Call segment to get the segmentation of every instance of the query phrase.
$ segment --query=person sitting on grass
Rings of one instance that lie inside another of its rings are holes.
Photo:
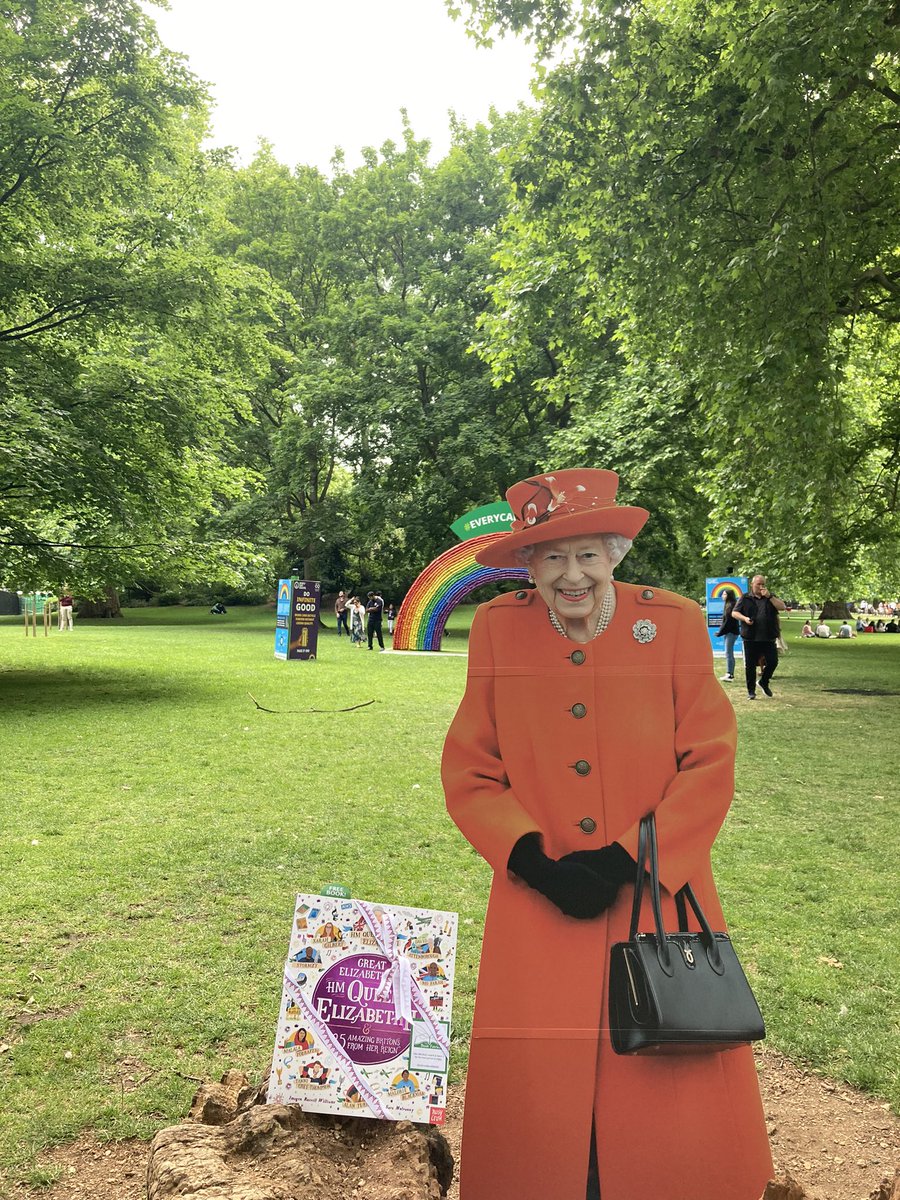
[[[841,625],[837,633],[837,637],[845,639],[856,637],[848,619],[845,619]]]
[[[830,628],[825,622],[824,620],[820,620],[820,622],[816,628],[815,632],[815,636],[819,638],[829,638],[832,636]]]
[[[801,638],[811,638],[815,636],[815,633],[812,627],[810,619],[807,619],[801,630]]]

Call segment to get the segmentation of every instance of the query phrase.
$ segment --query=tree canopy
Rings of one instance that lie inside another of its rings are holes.
[[[546,450],[547,403],[530,385],[544,367],[533,347],[509,381],[494,387],[489,369],[471,350],[477,319],[485,308],[499,221],[506,207],[507,181],[496,152],[518,139],[523,119],[514,116],[473,128],[455,123],[452,150],[437,166],[428,161],[428,146],[406,125],[403,143],[367,149],[361,166],[350,171],[339,158],[330,179],[308,166],[290,171],[264,145],[250,167],[220,172],[224,220],[213,245],[218,253],[263,272],[279,298],[267,323],[270,355],[266,369],[257,375],[251,398],[254,420],[245,425],[237,453],[265,479],[265,490],[230,515],[280,549],[281,562],[301,564],[332,579],[376,580],[401,588],[452,538],[448,523],[465,510],[498,494],[516,474],[532,470]]]
[[[654,515],[622,570],[631,576],[695,592],[707,572],[768,569],[785,589],[822,596],[900,588],[900,413],[896,389],[900,325],[899,8],[892,0],[653,0],[571,3],[564,0],[460,0],[447,6],[487,40],[500,28],[529,33],[537,53],[535,107],[470,125],[451,117],[452,149],[438,162],[407,121],[400,141],[367,148],[354,168],[337,152],[330,172],[281,164],[265,141],[247,166],[227,151],[203,149],[209,97],[181,58],[165,49],[138,0],[21,0],[0,11],[0,530],[3,582],[19,587],[71,585],[88,594],[118,583],[156,590],[199,582],[241,588],[297,565],[332,586],[380,582],[397,595],[452,538],[449,522],[533,470],[582,464],[614,467],[622,476],[622,499],[644,503]]]
[[[474,0],[468,7],[482,35],[491,25],[530,30],[545,54],[566,38],[562,63],[544,75],[538,120],[513,169],[515,196],[501,259],[505,273],[495,292],[495,316],[488,321],[487,351],[502,378],[538,313],[553,315],[560,370],[549,385],[572,399],[574,420],[558,447],[608,450],[610,463],[623,462],[614,428],[665,423],[676,433],[657,480],[678,489],[692,475],[697,488],[682,516],[692,525],[698,499],[708,507],[707,546],[722,561],[743,569],[767,562],[796,588],[821,592],[871,584],[874,563],[883,585],[898,584],[900,454],[893,380],[900,318],[900,261],[898,257],[900,90],[898,59],[900,11],[890,0],[809,0],[782,6],[759,0],[675,0],[581,5],[525,0]]]
[[[4,543],[5,581],[40,587],[75,579],[85,592],[150,571],[178,579],[215,569],[240,573],[257,557],[251,545],[211,546],[197,525],[219,495],[232,496],[247,484],[239,472],[227,472],[215,451],[247,400],[221,370],[222,357],[238,351],[228,334],[227,307],[242,284],[206,252],[197,235],[203,216],[204,164],[198,148],[206,120],[205,93],[180,60],[160,45],[153,24],[134,0],[56,0],[51,4],[8,4],[0,15],[0,310],[0,542]]]

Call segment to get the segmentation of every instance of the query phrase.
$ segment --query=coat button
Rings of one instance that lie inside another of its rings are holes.
[[[519,590],[515,594],[516,599],[521,600],[525,599],[527,595],[527,591],[523,591]]]
[[[579,719],[583,718],[586,714],[587,710],[585,705],[581,703],[576,703],[570,710],[574,718]]]
[[[652,599],[654,596],[654,590],[647,588],[642,591],[641,595],[643,599],[648,600]]]
[[[596,829],[596,823],[594,819],[590,817],[585,817],[579,822],[579,826],[583,833],[588,834],[593,834]]]
[[[589,762],[585,760],[578,760],[573,767],[579,776],[587,776],[591,771],[591,766]]]
[[[576,650],[570,655],[571,662],[576,665],[580,665],[584,663],[586,657],[584,652],[580,650]]]

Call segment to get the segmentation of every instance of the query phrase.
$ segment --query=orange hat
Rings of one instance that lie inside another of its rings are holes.
[[[613,471],[594,469],[572,469],[540,475],[515,484],[505,494],[513,515],[511,532],[502,535],[476,553],[476,561],[490,567],[522,566],[516,552],[523,547],[541,542],[562,540],[591,534],[614,533],[633,539],[647,520],[649,512],[641,507],[617,506],[615,500],[619,476]]]

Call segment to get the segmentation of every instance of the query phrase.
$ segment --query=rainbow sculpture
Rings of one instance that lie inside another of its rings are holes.
[[[497,581],[526,579],[528,573],[526,568],[492,568],[483,566],[474,560],[476,551],[504,534],[492,533],[468,539],[442,553],[418,576],[404,599],[397,617],[393,638],[393,649],[398,650],[440,651],[444,628],[450,612],[467,596],[481,586]]]

